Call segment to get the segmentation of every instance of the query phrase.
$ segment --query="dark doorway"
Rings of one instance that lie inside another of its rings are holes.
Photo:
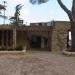
[[[31,38],[30,43],[30,47],[33,48],[41,48],[41,37],[40,36],[36,36],[32,35]]]

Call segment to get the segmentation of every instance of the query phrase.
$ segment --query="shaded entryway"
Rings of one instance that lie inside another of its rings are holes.
[[[48,46],[49,42],[51,43],[52,42],[47,40],[49,39],[45,37],[40,35],[37,35],[33,34],[35,35],[30,34],[29,38],[28,36],[29,39],[30,49],[35,50],[35,49],[38,50],[48,50],[46,51],[50,50],[48,48],[49,44]],[[51,40],[51,39],[50,38],[50,40]],[[51,45],[50,44],[50,46],[51,46]]]
[[[12,47],[13,45],[13,41],[12,34],[13,34],[12,30],[0,30],[0,50],[6,50]]]
[[[31,38],[30,43],[30,47],[33,48],[41,48],[41,36],[36,36],[32,35]]]

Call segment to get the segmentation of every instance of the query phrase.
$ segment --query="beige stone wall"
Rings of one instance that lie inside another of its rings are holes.
[[[28,42],[27,39],[27,33],[24,31],[17,31],[17,47],[23,47],[24,49],[25,45],[26,47]]]
[[[63,22],[59,21],[61,22],[55,22],[55,25],[53,26],[52,35],[52,49],[51,47],[52,51],[59,51],[65,49],[67,46],[67,35],[68,31],[70,28],[70,23],[68,22]]]
[[[34,28],[27,32],[28,31],[18,31],[17,36],[17,46],[23,46],[21,47],[27,46],[25,47],[30,48],[29,45],[28,37],[28,33],[31,33],[35,35],[39,35],[43,37],[45,37],[51,40],[48,42],[49,46],[47,47],[51,49],[51,51],[59,51],[65,49],[67,46],[67,35],[68,31],[70,28],[70,23],[69,22],[59,21],[57,22],[55,22],[55,23],[51,29],[50,30],[50,34],[49,33],[48,35],[48,30],[44,31],[43,29],[45,28],[41,27],[40,28],[39,30],[36,29],[37,27]],[[50,39],[49,36],[49,34],[50,35]],[[41,28],[42,28],[42,29],[41,30]],[[43,30],[43,31],[42,32],[42,30]],[[51,30],[52,30],[52,31],[51,32]]]
[[[25,29],[27,30],[23,29],[25,30],[19,29],[17,31],[17,41],[16,39],[17,43],[17,47],[20,46],[24,47],[25,45],[28,49],[29,47],[30,49],[29,44],[30,46],[28,38],[28,33],[33,33],[35,35],[39,35],[43,37],[45,37],[49,39],[48,45],[49,46],[47,47],[53,51],[59,51],[65,49],[67,46],[67,33],[70,28],[70,23],[68,22],[60,21],[56,21],[53,26],[53,27],[48,28],[50,27],[48,27],[34,26],[35,27],[31,26],[27,28]],[[47,32],[51,31],[50,32],[50,33]]]

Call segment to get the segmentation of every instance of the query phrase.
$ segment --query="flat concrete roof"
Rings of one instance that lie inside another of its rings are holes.
[[[22,25],[22,26],[10,25],[0,25],[0,30],[13,30],[13,29],[25,31],[49,31],[51,28],[51,26],[26,26]]]

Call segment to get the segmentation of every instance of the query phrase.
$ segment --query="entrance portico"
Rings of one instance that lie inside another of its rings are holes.
[[[36,36],[37,40],[38,39],[35,43],[35,46],[36,44],[38,49],[38,45],[40,48],[45,48],[50,49],[48,47],[48,42],[46,47],[45,44],[46,46],[45,42],[45,39],[49,40],[48,39],[48,34],[49,36],[48,32],[49,34],[49,28],[48,27],[44,27],[40,26],[42,27],[37,26],[39,27],[33,26],[35,27],[31,26],[16,26],[12,25],[14,26],[10,25],[5,25],[7,26],[4,25],[0,26],[0,49],[10,50],[14,50],[18,48],[22,48],[22,49],[26,47],[26,49],[30,49],[31,48],[30,43],[31,42],[33,42],[29,40],[32,39],[33,39],[34,42],[34,40],[32,36],[30,39],[29,34],[33,34],[31,35]],[[50,39],[50,44],[51,42],[51,37]]]

